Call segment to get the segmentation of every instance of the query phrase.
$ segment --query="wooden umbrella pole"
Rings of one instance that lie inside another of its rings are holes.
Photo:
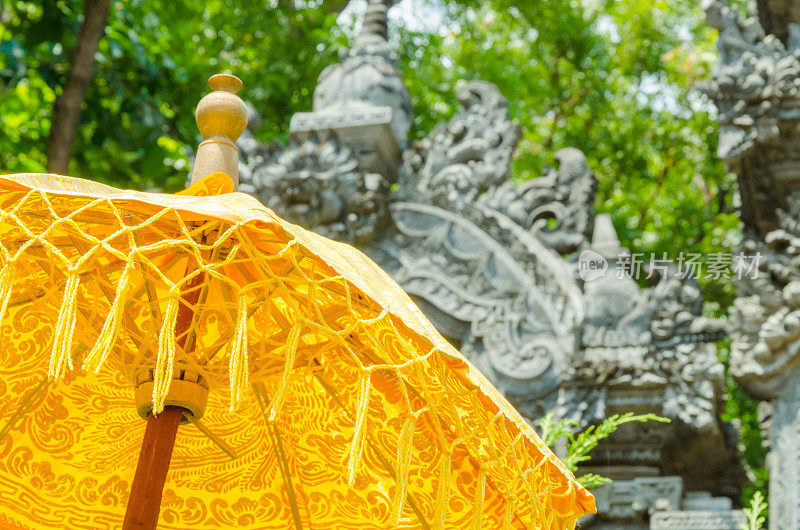
[[[183,408],[169,405],[158,415],[149,414],[135,474],[130,493],[122,530],[144,529],[151,530],[157,527],[162,495],[178,429],[183,415]],[[188,284],[179,305],[175,331],[178,345],[185,349],[189,330],[194,318],[194,307],[198,302],[206,274],[201,273],[194,277]]]
[[[144,438],[142,443],[136,471],[130,493],[123,526],[123,530],[144,529],[148,530],[157,528],[162,494],[177,432],[183,413],[181,407],[166,406],[158,416],[150,415],[148,419]]]
[[[217,74],[208,81],[213,91],[201,100],[196,113],[196,121],[204,140],[199,146],[192,176],[192,184],[213,172],[225,172],[233,179],[235,189],[238,184],[238,150],[235,146],[235,141],[245,129],[247,122],[247,110],[245,104],[236,94],[243,85],[238,78],[225,74]],[[165,483],[176,436],[184,411],[181,407],[167,405],[157,417],[151,413],[147,416],[147,425],[127,506],[123,530],[145,529],[154,530],[157,526],[163,489]],[[193,277],[182,290],[175,330],[177,344],[186,352],[194,348],[194,343],[187,343],[195,311],[207,275],[200,273]],[[187,269],[187,275],[194,271]]]

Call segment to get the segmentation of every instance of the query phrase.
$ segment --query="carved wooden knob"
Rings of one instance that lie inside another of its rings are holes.
[[[245,129],[247,122],[247,109],[245,103],[236,94],[242,87],[242,83],[237,77],[227,74],[216,74],[209,79],[209,85],[213,91],[201,99],[196,110],[196,121],[204,141],[199,145],[191,180],[193,184],[211,173],[221,172],[229,175],[234,183],[234,188],[238,187],[238,150],[235,146],[235,142]]]
[[[244,102],[236,94],[242,87],[242,81],[235,76],[228,74],[218,74],[211,77],[208,82],[213,91],[201,99],[198,105],[196,113],[196,121],[201,134],[204,139],[224,139],[232,143],[241,135],[247,124],[247,109]]]

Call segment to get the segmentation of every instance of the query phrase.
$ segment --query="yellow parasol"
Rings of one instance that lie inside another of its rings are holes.
[[[251,197],[234,192],[237,157],[233,142],[247,123],[244,106],[235,93],[242,85],[233,76],[214,76],[209,83],[214,90],[198,105],[198,124],[205,139],[198,151],[192,185],[184,194],[169,195],[120,190],[90,181],[56,175],[20,174],[0,178],[0,528],[155,528],[316,528],[572,528],[577,518],[594,510],[594,501],[515,410],[461,354],[445,341],[397,284],[361,252],[286,222]],[[145,434],[139,417],[147,419]]]

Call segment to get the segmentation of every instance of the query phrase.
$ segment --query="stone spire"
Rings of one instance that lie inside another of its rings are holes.
[[[604,258],[610,261],[618,259],[618,256],[626,250],[621,245],[615,229],[612,222],[611,216],[607,214],[598,214],[595,219],[591,247],[594,250]]]
[[[355,147],[363,169],[376,172],[391,180],[395,179],[413,117],[410,97],[402,79],[402,74],[397,67],[397,57],[387,41],[388,29],[388,11],[394,0],[370,0],[366,9],[363,25],[350,50],[344,50],[340,55],[341,62],[327,67],[320,75],[313,102],[313,112],[295,114],[289,127],[292,140],[302,142],[314,136],[325,137],[334,136],[338,142],[346,146]]]
[[[394,3],[392,1],[374,0],[369,2],[365,12],[362,28],[357,38],[356,43],[360,41],[380,39],[384,41],[388,41],[388,12],[390,5]]]
[[[389,10],[396,2],[392,0],[369,0],[365,10],[362,25],[354,41],[351,49],[341,49],[340,54],[340,61],[344,62],[348,57],[367,56],[378,57],[387,61],[396,67],[398,60],[397,54],[392,49],[388,41],[389,18],[388,14]]]

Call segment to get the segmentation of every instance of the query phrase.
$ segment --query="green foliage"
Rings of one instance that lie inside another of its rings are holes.
[[[749,506],[744,508],[743,510],[747,518],[747,524],[742,526],[742,530],[761,530],[766,520],[765,514],[767,509],[767,504],[763,495],[760,491],[756,491],[752,498]]]
[[[555,422],[552,414],[548,414],[540,421],[539,426],[542,438],[546,445],[554,448],[562,437],[567,441],[566,452],[561,461],[573,473],[577,471],[580,464],[591,459],[589,453],[603,440],[607,438],[621,426],[627,423],[653,421],[669,423],[670,419],[651,414],[640,414],[626,413],[621,415],[613,415],[607,418],[599,425],[591,425],[581,433],[575,433],[576,422],[566,419]],[[588,473],[576,478],[586,488],[592,488],[604,483],[611,482],[611,479],[592,473]]]
[[[107,27],[95,58],[95,77],[88,90],[69,174],[136,188],[178,189],[184,184],[188,171],[187,154],[200,140],[194,120],[194,107],[208,88],[205,82],[211,73],[234,71],[246,85],[241,95],[259,109],[264,119],[263,140],[283,137],[292,113],[309,108],[316,79],[321,70],[336,59],[336,50],[344,42],[340,32],[333,30],[341,2],[327,2],[324,8],[313,2],[235,2],[231,0],[208,0],[201,2],[183,0],[113,1]],[[0,120],[0,172],[44,170],[52,107],[67,74],[82,11],[82,1],[46,0],[39,2],[14,1],[0,4],[0,111],[4,111]]]
[[[766,452],[763,443],[758,411],[758,401],[747,395],[733,380],[729,372],[730,340],[726,339],[718,344],[719,356],[725,367],[725,379],[728,395],[722,415],[722,420],[731,422],[738,428],[743,460],[746,464],[750,482],[744,485],[742,497],[742,504],[747,505],[751,503],[755,494],[762,494],[768,490],[768,473],[766,467]]]

